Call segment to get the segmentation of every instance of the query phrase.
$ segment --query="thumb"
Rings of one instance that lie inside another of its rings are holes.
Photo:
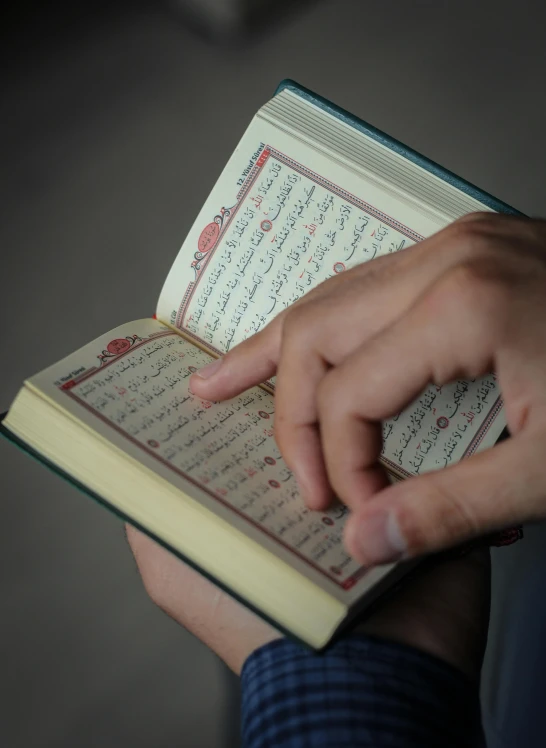
[[[546,516],[546,462],[544,458],[546,442],[544,435],[537,438],[522,433],[455,466],[403,481],[387,488],[350,515],[345,530],[345,542],[348,552],[365,566],[391,562],[441,550],[506,527]]]
[[[249,388],[266,381],[276,373],[281,347],[282,321],[285,315],[282,313],[261,331],[238,345],[225,355],[207,365],[193,374],[190,380],[190,388],[197,396],[213,401],[223,400],[234,397]]]

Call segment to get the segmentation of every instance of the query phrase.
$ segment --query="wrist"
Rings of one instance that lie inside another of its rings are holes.
[[[477,678],[480,672],[486,644],[490,601],[490,562],[488,550],[481,549],[455,559],[437,561],[410,581],[375,610],[354,629],[358,633],[403,644],[435,657],[456,668],[470,678]]]

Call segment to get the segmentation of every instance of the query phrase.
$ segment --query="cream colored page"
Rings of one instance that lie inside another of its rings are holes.
[[[442,227],[444,220],[419,213],[400,200],[359,178],[306,144],[299,142],[265,122],[255,120],[232,157],[191,230],[169,274],[160,298],[157,312],[160,319],[187,331],[218,352],[224,352],[261,329],[281,311],[323,281],[357,264],[405,248]]]
[[[407,408],[399,415],[383,424],[383,461],[390,469],[401,477],[418,475],[454,464],[463,458],[495,444],[506,424],[496,375],[490,375],[481,379],[469,381],[461,380],[439,387],[431,385]]]
[[[210,356],[185,340],[171,329],[150,320],[123,327],[34,378],[31,383],[98,432],[193,496],[199,496],[201,502],[317,581],[328,582],[341,591],[351,589],[362,576],[360,568],[343,550],[342,532],[346,514],[345,508],[337,507],[323,513],[311,513],[300,499],[295,481],[277,449],[273,436],[274,399],[258,387],[231,401],[214,404],[194,397],[187,386],[193,370],[211,361]]]
[[[159,302],[159,316],[182,328],[220,354],[259,331],[280,312],[324,280],[359,263],[406,248],[442,227],[442,218],[434,220],[342,169],[309,147],[266,125],[254,122],[234,154],[191,231],[169,275]],[[419,474],[455,463],[462,458],[495,443],[505,425],[498,386],[494,376],[475,382],[456,382],[442,388],[430,387],[395,419],[384,424],[384,463],[401,477]]]

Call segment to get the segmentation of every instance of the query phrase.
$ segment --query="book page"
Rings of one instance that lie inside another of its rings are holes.
[[[418,211],[394,196],[356,176],[304,143],[267,123],[255,119],[233,155],[190,232],[170,272],[159,300],[158,317],[181,329],[218,355],[259,331],[280,312],[327,278],[373,258],[405,249],[445,225],[445,218]],[[490,376],[478,381],[459,381],[441,388],[430,387],[400,415],[384,424],[382,460],[391,473],[400,478],[442,468],[495,443],[506,424],[496,376]]]
[[[184,330],[216,353],[223,353],[260,330],[280,312],[323,281],[360,263],[406,248],[442,227],[446,220],[420,213],[392,195],[358,178],[310,147],[265,122],[254,121],[228,164],[190,232],[168,276],[158,304],[157,318]]]
[[[302,503],[294,477],[285,464],[274,440],[274,398],[259,387],[227,402],[213,403],[201,400],[189,392],[188,381],[193,371],[211,361],[211,357],[172,330],[152,320],[143,320],[117,329],[30,380],[30,386],[44,394],[92,430],[144,464],[192,497],[341,599],[349,602],[388,572],[389,566],[366,572],[343,550],[342,535],[347,509],[339,504],[326,512],[312,512]]]

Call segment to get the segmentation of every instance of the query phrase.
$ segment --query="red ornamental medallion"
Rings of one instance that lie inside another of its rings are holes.
[[[436,421],[438,428],[443,429],[447,428],[449,424],[449,419],[444,416],[440,416]]]
[[[198,369],[194,366],[188,366],[188,370],[192,373],[195,373],[197,370]]]
[[[107,350],[110,354],[117,355],[125,352],[131,347],[131,343],[125,338],[119,338],[110,342],[107,346]]]
[[[198,250],[203,254],[207,253],[212,248],[216,242],[219,234],[220,228],[217,222],[211,222],[204,228],[199,237],[198,242]]]
[[[147,442],[150,447],[157,448],[160,446],[159,442],[158,442],[155,440],[151,439]]]
[[[260,225],[262,230],[265,232],[269,232],[272,228],[272,222],[267,219],[262,221]]]
[[[277,489],[280,488],[280,483],[277,481],[272,479],[268,481],[270,486]]]
[[[336,262],[333,267],[334,273],[338,274],[346,270],[344,263],[340,262]]]
[[[260,410],[258,413],[259,416],[263,419],[269,419],[270,417],[268,413]]]
[[[267,457],[264,457],[264,462],[269,465],[274,465],[276,464],[276,460],[273,458],[269,456],[265,456]]]
[[[334,525],[334,521],[329,517],[326,517],[326,516],[322,518],[322,522],[326,525],[330,526]]]

